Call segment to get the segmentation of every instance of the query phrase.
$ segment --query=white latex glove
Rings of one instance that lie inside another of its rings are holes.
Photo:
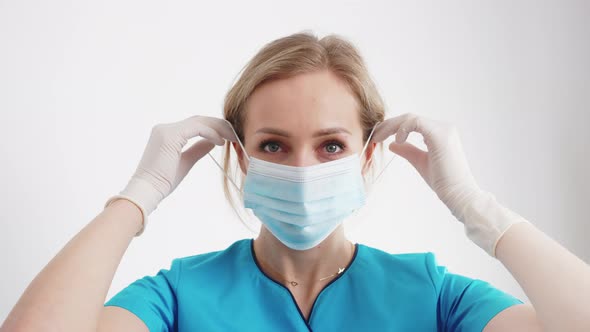
[[[105,208],[114,201],[121,198],[129,200],[139,207],[143,215],[142,229],[135,235],[138,236],[142,234],[147,224],[147,216],[157,208],[159,203],[173,191],[188,173],[194,164],[217,145],[223,145],[226,140],[235,141],[235,135],[230,123],[223,119],[204,116],[193,116],[181,121],[165,124],[158,124],[153,127],[146,147],[137,169],[124,189],[117,195],[111,197],[105,204]],[[205,138],[194,144],[183,153],[182,150],[188,140],[198,136]]]
[[[456,218],[464,224],[467,236],[490,255],[495,258],[495,249],[499,240],[509,227],[516,223],[529,221],[500,205],[492,194],[481,190],[477,184],[470,170],[461,145],[459,135],[454,126],[408,113],[384,121],[377,126],[372,141],[381,142],[391,135],[396,134],[395,141],[388,146],[390,150],[408,160],[416,169],[425,181]],[[405,142],[409,134],[414,131],[421,134],[427,147],[427,152],[409,143]]]

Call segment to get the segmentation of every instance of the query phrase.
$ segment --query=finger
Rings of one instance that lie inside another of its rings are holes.
[[[416,118],[411,118],[401,123],[397,131],[396,132],[395,142],[399,144],[404,143],[406,140],[409,134],[410,130],[416,126],[415,121],[416,123]]]
[[[393,152],[401,156],[406,159],[413,164],[419,162],[423,158],[424,158],[427,152],[420,149],[410,143],[404,142],[406,143],[399,143],[393,142],[389,145],[389,149]]]
[[[212,142],[217,145],[224,145],[225,141],[219,132],[209,126],[207,123],[212,121],[203,118],[207,117],[197,116],[193,116],[188,118],[177,123],[178,129],[184,139],[188,140],[197,136],[200,136],[208,139]]]
[[[416,116],[408,119],[408,120],[401,124],[396,135],[396,143],[404,143],[411,132],[416,132],[420,133],[423,137],[425,143],[429,141],[432,133],[436,125],[432,120],[420,116]]]
[[[201,117],[202,122],[217,131],[220,136],[227,140],[232,142],[236,142],[238,138],[231,123],[225,119],[212,117]]]
[[[218,132],[215,130],[207,126],[203,125],[202,125],[199,132],[199,136],[200,136],[209,140],[213,143],[219,146],[225,145],[225,141],[222,136],[220,136]]]
[[[415,116],[407,118],[403,123],[401,123],[396,133],[396,142],[400,144],[405,142],[412,131],[417,131],[418,124],[420,117],[416,116]]]
[[[380,123],[375,130],[373,136],[372,141],[377,142],[377,143],[383,141],[393,134],[395,134],[401,124],[406,121],[410,117],[414,115],[410,113],[408,113],[392,118],[388,119],[385,121]]]
[[[225,119],[221,119],[224,123],[225,124],[221,127],[224,131],[224,137],[228,138],[228,139],[233,142],[237,142],[240,140],[239,139],[236,132],[234,127],[233,126],[229,121]]]
[[[201,159],[205,155],[212,150],[216,146],[212,142],[206,139],[202,139],[195,143],[182,153],[181,156],[175,183],[180,183],[197,161]]]
[[[390,151],[394,152],[395,154],[399,155],[410,162],[422,176],[424,176],[423,171],[425,163],[427,156],[427,152],[418,148],[412,144],[407,142],[399,144],[400,143],[392,142],[389,146]]]

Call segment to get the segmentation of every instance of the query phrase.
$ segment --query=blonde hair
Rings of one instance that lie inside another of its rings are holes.
[[[326,36],[321,39],[309,32],[300,32],[273,41],[265,45],[247,64],[243,69],[239,78],[230,89],[225,98],[223,115],[233,126],[241,142],[245,144],[243,126],[245,122],[247,101],[258,86],[269,81],[287,78],[300,74],[327,69],[331,71],[347,83],[360,105],[360,119],[363,130],[363,143],[365,143],[371,131],[376,124],[384,120],[385,114],[384,105],[382,100],[359,52],[351,43],[342,37],[334,34]],[[243,220],[236,208],[236,199],[231,193],[228,180],[224,175],[223,182],[224,192],[228,201],[239,217]],[[226,142],[224,153],[223,167],[226,174],[232,168],[231,151],[231,142]],[[243,180],[243,175],[237,162],[233,174],[234,183],[242,188]],[[369,171],[370,176],[374,175],[374,162]],[[242,191],[236,191],[241,202],[242,198]]]

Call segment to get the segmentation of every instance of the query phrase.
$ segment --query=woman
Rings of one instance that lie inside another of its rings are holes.
[[[587,265],[521,217],[498,204],[493,196],[478,187],[463,155],[457,132],[450,126],[411,114],[385,119],[382,102],[356,49],[340,37],[330,36],[320,40],[308,34],[295,34],[267,44],[251,61],[225,99],[224,120],[200,116],[155,126],[136,172],[123,191],[108,200],[103,211],[73,238],[33,281],[3,324],[2,331],[158,331],[163,330],[186,331],[384,331],[590,331],[590,269]],[[467,230],[467,236],[488,253],[502,262],[523,288],[532,303],[526,304],[483,281],[451,273],[437,264],[432,253],[391,254],[360,244],[353,244],[345,237],[341,222],[365,204],[365,179],[369,183],[373,157],[382,141],[395,134],[396,140],[388,148],[408,160]],[[231,200],[230,185],[237,187],[246,208],[250,208],[263,224],[257,239],[240,239],[224,250],[175,259],[170,269],[139,279],[104,303],[113,275],[131,239],[143,232],[149,214],[175,189],[194,164],[216,145],[226,144],[226,192]],[[421,150],[404,141],[413,130],[423,135],[428,151]],[[231,150],[236,152],[243,182],[228,175]],[[190,138],[199,136],[204,138],[182,153],[182,148]]]

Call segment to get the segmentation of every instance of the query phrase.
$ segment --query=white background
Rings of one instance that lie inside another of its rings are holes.
[[[590,4],[585,1],[289,1],[209,2],[205,1],[0,1],[0,253],[1,257],[0,314],[1,322],[33,278],[74,235],[102,210],[104,202],[123,188],[137,166],[152,127],[157,123],[178,121],[195,114],[221,116],[223,98],[241,68],[266,43],[283,36],[308,29],[322,36],[335,32],[357,44],[385,100],[389,117],[410,112],[457,125],[470,166],[481,187],[495,194],[498,200],[523,216],[586,262],[590,261],[588,214],[589,210],[590,38]],[[395,159],[377,185],[361,218],[346,228],[351,240],[394,253],[432,251],[450,271],[485,280],[527,302],[524,292],[503,266],[466,238],[463,229],[405,159]],[[167,198],[150,217],[145,234],[133,240],[115,276],[108,298],[136,279],[170,266],[171,259],[225,248],[238,239],[253,237],[232,213],[222,194],[221,174],[208,157],[197,164],[176,191]],[[222,149],[216,148],[213,154],[219,158]]]

